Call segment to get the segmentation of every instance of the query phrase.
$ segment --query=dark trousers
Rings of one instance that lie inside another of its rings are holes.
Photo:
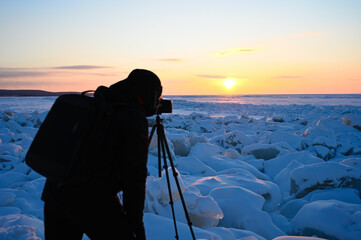
[[[60,202],[62,203],[45,201],[44,214],[45,238],[47,240],[81,240],[85,233],[91,240],[116,239],[129,240],[133,239],[130,228],[128,225],[122,210],[122,206],[118,198],[119,197],[109,197],[94,198],[88,197],[70,199]]]

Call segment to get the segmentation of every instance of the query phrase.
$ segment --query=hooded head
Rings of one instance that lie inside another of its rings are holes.
[[[155,114],[158,103],[162,93],[162,89],[161,82],[157,75],[150,71],[141,69],[134,69],[124,81],[118,82],[126,85],[130,87],[131,91],[136,94],[143,107],[145,111],[146,116],[151,116]]]

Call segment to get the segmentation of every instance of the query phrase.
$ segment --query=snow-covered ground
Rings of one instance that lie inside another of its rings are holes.
[[[337,105],[323,97],[307,101],[304,105],[296,104],[301,98],[264,98],[265,104],[259,98],[246,104],[220,97],[179,97],[174,97],[174,114],[166,114],[162,116],[168,140],[181,185],[182,191],[197,239],[229,240],[240,239],[343,239],[361,239],[361,102],[357,96],[345,97],[339,102],[346,105]],[[0,239],[44,239],[42,216],[43,203],[40,198],[45,179],[30,169],[24,162],[24,157],[39,127],[55,98],[0,98]],[[144,219],[148,240],[174,239],[174,230],[166,178],[163,170],[162,178],[158,178],[157,142],[152,140],[148,160],[148,176]],[[185,217],[179,194],[171,177],[176,216],[180,239],[192,239]],[[154,117],[149,119],[150,124],[154,123]]]

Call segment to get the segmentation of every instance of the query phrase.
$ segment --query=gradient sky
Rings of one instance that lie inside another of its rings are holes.
[[[99,85],[107,86],[126,77],[133,68],[144,68],[154,71],[162,80],[165,94],[266,94],[319,93],[361,93],[361,0],[199,0],[184,0],[180,1],[160,0],[61,0],[0,0],[0,89],[39,89],[51,91],[86,90],[95,88]],[[235,80],[235,86],[229,90],[222,84],[228,78]]]

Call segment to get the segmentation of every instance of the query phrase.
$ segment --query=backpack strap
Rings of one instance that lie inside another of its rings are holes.
[[[92,93],[91,92],[95,93],[95,90],[88,90],[84,91],[80,94],[83,96],[84,96],[88,93]]]

